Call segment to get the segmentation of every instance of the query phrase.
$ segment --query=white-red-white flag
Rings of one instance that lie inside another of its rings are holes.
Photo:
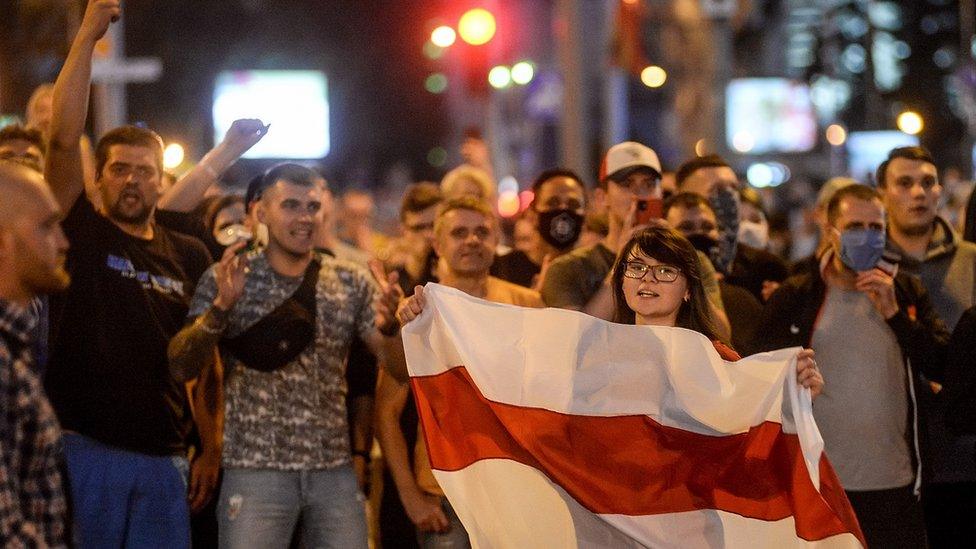
[[[723,361],[705,336],[689,330],[611,324],[580,313],[554,309],[527,309],[483,301],[443,286],[428,283],[426,311],[402,330],[407,362],[434,474],[464,525],[475,547],[862,547],[864,539],[838,479],[822,452],[823,442],[813,420],[809,392],[795,385],[795,348],[761,354],[733,362]]]

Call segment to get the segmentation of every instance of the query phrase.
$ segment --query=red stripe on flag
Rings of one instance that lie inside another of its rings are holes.
[[[852,509],[827,458],[820,461],[821,489],[818,493],[810,481],[797,436],[783,433],[779,424],[767,422],[739,435],[709,436],[664,426],[645,416],[581,416],[493,402],[484,397],[463,366],[438,375],[411,378],[433,469],[455,472],[483,459],[510,459],[540,470],[589,510],[599,514],[646,515],[713,509],[773,522],[793,515],[798,537],[812,542],[850,531],[866,545]]]

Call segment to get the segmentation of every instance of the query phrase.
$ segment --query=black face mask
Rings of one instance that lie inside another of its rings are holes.
[[[715,251],[719,244],[719,241],[705,234],[693,234],[691,235],[687,235],[686,237],[695,249],[710,257]]]
[[[538,213],[538,230],[541,236],[547,243],[560,250],[564,250],[573,246],[579,239],[583,226],[584,216],[571,209],[554,209]]]

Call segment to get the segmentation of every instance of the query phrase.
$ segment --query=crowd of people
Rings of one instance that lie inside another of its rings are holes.
[[[515,221],[513,247],[505,246],[495,203],[496,186],[478,143],[467,142],[466,162],[438,182],[413,183],[402,196],[398,235],[384,235],[370,226],[370,195],[354,191],[337,198],[322,174],[299,164],[281,164],[254,176],[241,194],[215,192],[220,175],[269,131],[260,120],[238,120],[218,146],[178,180],[164,174],[162,140],[151,130],[130,125],[112,129],[92,145],[84,135],[94,46],[121,12],[119,0],[91,0],[57,82],[39,89],[28,108],[27,124],[0,128],[0,478],[0,540],[8,547],[282,547],[465,547],[469,538],[431,471],[406,372],[400,328],[424,311],[423,285],[432,281],[499,304],[570,309],[616,323],[687,328],[705,335],[725,360],[769,350],[798,346],[796,382],[810,390],[826,453],[837,472],[870,546],[882,547],[958,547],[976,542],[976,246],[937,214],[943,189],[935,162],[923,147],[896,148],[878,168],[875,187],[842,177],[826,182],[815,200],[820,244],[811,256],[789,263],[769,250],[769,225],[761,199],[719,155],[694,157],[669,174],[650,147],[629,141],[608,149],[593,188],[583,175],[561,168],[546,169],[532,183],[533,202]]]

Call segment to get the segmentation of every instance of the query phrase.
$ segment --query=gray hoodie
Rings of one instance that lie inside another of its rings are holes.
[[[909,257],[889,237],[887,247],[901,256],[900,268],[906,272],[919,276],[929,295],[932,305],[949,329],[953,329],[965,310],[976,304],[976,244],[963,240],[944,219],[936,217],[934,231],[923,261]],[[922,441],[926,449],[928,474],[922,477],[937,483],[976,481],[976,436],[954,437],[945,427],[945,400],[933,391],[921,390],[918,395],[921,412],[925,417]]]

